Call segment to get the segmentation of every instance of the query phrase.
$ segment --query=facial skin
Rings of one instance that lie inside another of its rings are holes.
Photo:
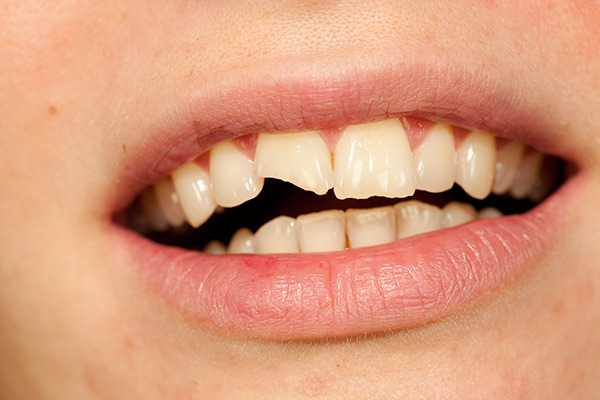
[[[0,181],[3,192],[0,201],[0,398],[15,399],[272,399],[380,399],[588,399],[600,396],[600,247],[600,52],[600,4],[587,1],[371,1],[215,1],[199,2],[83,1],[41,2],[4,0],[0,7]],[[520,101],[539,112],[558,133],[559,139],[583,175],[579,205],[543,263],[513,285],[449,317],[409,330],[346,340],[283,343],[249,339],[199,325],[174,311],[141,280],[138,273],[113,255],[106,225],[111,223],[116,186],[131,154],[155,138],[149,127],[184,111],[176,106],[184,100],[250,76],[313,67],[315,79],[336,73],[336,69],[387,59],[399,65],[418,59],[477,71],[483,79],[510,87],[506,101]]]

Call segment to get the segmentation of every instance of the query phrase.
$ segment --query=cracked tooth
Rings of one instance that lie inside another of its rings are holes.
[[[496,173],[492,191],[493,193],[498,195],[506,193],[510,188],[513,183],[518,171],[519,166],[526,146],[522,142],[510,141],[501,148],[497,150],[496,165]]]
[[[153,188],[154,194],[162,212],[165,217],[170,224],[175,227],[182,226],[184,222],[184,215],[181,208],[179,196],[175,190],[173,183],[170,178],[162,178],[154,183]]]
[[[263,188],[264,178],[254,175],[254,164],[253,160],[249,158],[233,143],[229,141],[221,143],[214,147],[210,153],[210,176],[212,183],[212,193],[217,204],[223,207],[235,207],[257,196]]]
[[[255,238],[256,254],[298,253],[299,249],[296,231],[296,222],[294,218],[284,216],[280,216],[268,222],[259,229],[254,236]]]
[[[189,162],[176,170],[172,173],[172,177],[175,188],[179,196],[182,208],[188,222],[194,227],[198,227],[206,221],[212,214],[217,207],[212,194],[210,178],[207,172],[194,162]]]
[[[425,190],[431,192],[442,192],[451,189],[456,179],[456,157],[454,137],[452,129],[449,125],[443,124],[436,124],[429,132],[419,146],[414,150],[413,154],[417,178],[416,188],[420,190]]]
[[[477,218],[480,219],[494,218],[498,218],[503,216],[502,212],[496,208],[492,207],[487,207],[479,211]]]
[[[331,155],[326,145],[317,132],[309,131],[305,132],[272,134],[266,133],[259,134],[257,142],[255,157],[255,167],[257,176],[275,178],[292,183],[300,188],[314,192],[321,195],[326,193],[333,185]]]
[[[231,254],[251,254],[255,253],[255,241],[253,233],[247,228],[241,228],[235,232],[230,241],[227,251]]]
[[[339,210],[326,211],[302,215],[297,217],[297,233],[301,252],[306,253],[337,251],[344,250],[346,246],[345,221],[345,213]]]
[[[511,196],[517,199],[522,199],[528,196],[534,187],[539,176],[544,156],[543,154],[533,150],[526,153],[523,157],[516,177],[511,187],[510,192]]]
[[[395,217],[393,208],[390,206],[368,209],[347,209],[346,214],[347,234],[348,238],[349,248],[357,248],[388,243],[395,240]]]
[[[351,198],[364,199],[374,196],[397,197],[406,197],[411,195],[415,192],[416,177],[411,150],[404,128],[397,118],[384,121],[346,127],[345,131],[337,144],[334,154],[334,193],[340,199]]]
[[[442,210],[438,207],[414,200],[398,203],[394,207],[396,218],[396,239],[401,239],[407,237],[442,229]]]
[[[158,231],[166,231],[169,227],[169,223],[168,221],[162,212],[155,195],[152,189],[148,188],[149,189],[144,190],[140,198],[140,203],[142,211],[147,218],[150,226],[153,230]]]
[[[496,162],[496,156],[495,139],[492,135],[482,132],[471,132],[464,140],[457,150],[457,177],[456,181],[465,191],[469,195],[477,199],[483,199],[490,194],[494,177]]]
[[[442,210],[442,227],[447,228],[457,226],[471,221],[477,218],[477,212],[473,206],[469,204],[465,203],[455,202],[449,202]]]
[[[226,254],[226,249],[225,245],[221,242],[217,240],[211,240],[203,249],[202,251],[209,254]]]

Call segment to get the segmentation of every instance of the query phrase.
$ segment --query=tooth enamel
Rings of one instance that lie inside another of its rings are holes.
[[[465,191],[469,195],[477,199],[483,199],[490,194],[494,177],[496,160],[495,138],[487,133],[481,132],[471,132],[465,139],[457,151],[457,177],[456,181]]]
[[[442,210],[442,226],[446,228],[457,226],[469,222],[473,220],[477,217],[477,213],[473,206],[469,204],[457,202],[449,202]]]
[[[331,155],[326,145],[317,132],[307,132],[270,134],[266,133],[259,134],[257,142],[255,157],[255,169],[258,176],[275,178],[292,183],[300,188],[324,195],[333,185]]]
[[[493,207],[487,207],[478,212],[477,219],[497,218],[502,217],[503,213],[497,209]]]
[[[255,241],[254,236],[250,230],[246,228],[240,228],[232,237],[229,244],[227,251],[231,254],[251,254],[255,252]]]
[[[558,160],[550,157],[544,157],[539,175],[534,184],[532,189],[529,194],[529,199],[534,202],[537,203],[544,199],[552,190],[554,187],[560,174]]]
[[[170,224],[175,227],[183,225],[184,221],[184,215],[181,208],[179,198],[172,182],[169,178],[162,178],[154,183],[153,188],[154,194],[162,212],[165,217]]]
[[[249,158],[231,142],[223,142],[213,148],[210,154],[210,176],[212,183],[212,190],[213,196],[217,204],[224,207],[235,207],[257,196],[263,188],[264,178],[254,175],[254,162]]]
[[[523,156],[517,175],[511,187],[510,192],[511,196],[517,199],[522,199],[528,196],[534,187],[536,181],[539,177],[544,155],[536,151],[530,151]]]
[[[198,227],[210,217],[216,208],[216,204],[212,195],[211,184],[209,176],[207,172],[194,162],[191,162],[184,165],[172,173],[173,183],[179,197],[182,208],[188,222],[194,227]]]
[[[510,141],[497,151],[496,166],[496,173],[492,191],[495,194],[503,194],[507,192],[513,183],[518,171],[519,165],[525,149],[525,144],[518,142]]]
[[[388,243],[395,240],[395,217],[393,208],[390,205],[385,207],[366,209],[348,209],[346,212],[346,229],[348,238],[349,248],[357,248]]]
[[[225,245],[221,242],[216,240],[212,240],[204,247],[202,251],[209,254],[226,254],[226,249]]]
[[[141,207],[142,211],[147,218],[151,228],[156,231],[166,231],[169,227],[169,223],[164,215],[161,210],[160,206],[157,201],[156,197],[152,189],[145,189],[140,198]]]
[[[403,127],[398,119],[392,119],[379,122],[352,126],[347,128],[337,144],[334,154],[334,193],[341,200],[349,197],[363,199],[374,196],[397,197],[404,197],[412,195],[415,191],[416,177],[411,151],[407,137]]]
[[[268,222],[259,229],[254,236],[256,249],[256,254],[295,253],[299,251],[298,241],[296,231],[296,222],[293,218],[285,216],[280,216]]]
[[[451,126],[443,124],[438,124],[433,127],[419,146],[414,150],[413,155],[416,171],[417,179],[416,188],[420,190],[425,190],[431,192],[442,192],[450,189],[454,184],[456,177],[456,158],[454,138]]]
[[[297,218],[297,232],[300,249],[302,253],[324,252],[345,250],[346,246],[345,223],[345,213],[339,209],[302,215]]]
[[[396,239],[400,239],[416,235],[441,229],[442,227],[442,210],[435,206],[414,200],[397,203],[394,207],[396,218]]]

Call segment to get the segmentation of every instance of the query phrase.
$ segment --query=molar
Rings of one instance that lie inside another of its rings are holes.
[[[175,227],[183,225],[185,221],[183,212],[180,205],[180,199],[170,178],[162,178],[154,183],[153,188],[154,194],[162,212],[165,217],[170,224]]]
[[[452,129],[449,125],[441,124],[436,124],[429,132],[423,141],[414,151],[413,155],[416,168],[417,179],[416,188],[420,190],[424,190],[435,193],[445,191],[451,189],[454,184],[456,177],[456,156],[454,138]]]
[[[511,187],[510,192],[511,196],[517,199],[522,199],[528,197],[539,178],[541,167],[545,155],[533,150],[526,153],[523,157],[516,177]]]
[[[346,249],[346,234],[345,213],[339,209],[320,212],[302,215],[297,217],[297,231],[300,249],[302,253],[340,251]]]
[[[161,210],[160,206],[152,189],[148,188],[149,189],[144,190],[140,198],[140,203],[142,211],[147,218],[150,226],[153,230],[161,232],[166,231],[169,227],[169,223]]]
[[[212,214],[217,206],[215,202],[212,194],[210,178],[207,172],[194,162],[190,162],[175,170],[172,174],[173,183],[179,197],[182,208],[186,218],[190,225],[197,227],[204,223]]]
[[[390,206],[368,209],[347,209],[346,214],[347,234],[348,238],[349,248],[357,248],[388,243],[395,240],[395,220],[394,209]]]
[[[510,141],[497,150],[496,173],[492,191],[496,194],[500,195],[506,193],[510,188],[514,181],[517,174],[522,157],[526,146],[522,142]]]
[[[483,132],[471,132],[464,140],[457,150],[457,177],[456,181],[465,191],[469,195],[477,199],[484,199],[490,194],[492,187],[494,177],[496,162],[496,149],[494,136]]]

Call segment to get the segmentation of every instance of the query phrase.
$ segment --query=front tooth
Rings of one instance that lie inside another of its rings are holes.
[[[479,211],[477,218],[479,219],[498,218],[499,218],[503,216],[502,212],[496,208],[492,207],[487,207]]]
[[[393,208],[390,205],[385,207],[366,209],[350,209],[346,211],[346,219],[348,240],[350,248],[355,248],[378,245],[388,243],[395,240],[395,217]]]
[[[268,222],[264,225],[256,232],[255,236],[256,254],[281,253],[297,253],[299,249],[296,231],[296,222],[293,218],[285,216],[280,216]]]
[[[254,236],[250,230],[246,228],[240,228],[232,237],[229,244],[227,251],[231,254],[251,254],[255,252],[255,241]]]
[[[441,229],[442,227],[442,210],[435,206],[420,202],[421,201],[411,200],[394,205],[396,217],[396,239],[399,239]]]
[[[363,199],[374,196],[397,197],[404,197],[412,195],[415,191],[416,177],[410,146],[403,126],[397,118],[384,121],[353,126],[349,126],[345,131],[337,144],[334,154],[334,193],[341,200],[349,197]]]
[[[183,211],[189,223],[194,227],[198,227],[210,217],[216,208],[216,204],[212,194],[210,178],[207,172],[194,162],[189,162],[172,173],[173,182],[180,199]]]
[[[321,195],[326,193],[333,185],[331,155],[326,145],[317,132],[307,131],[308,132],[270,134],[266,133],[259,134],[257,142],[255,157],[255,166],[257,175],[264,177],[270,177],[293,183],[300,188],[314,192]]]
[[[530,151],[524,155],[520,165],[519,170],[510,190],[510,195],[517,199],[522,199],[528,196],[534,187],[536,182],[539,177],[544,155],[536,151]]]
[[[142,194],[140,199],[142,211],[146,216],[149,222],[151,228],[156,231],[164,231],[168,229],[169,223],[161,210],[160,206],[157,201],[156,197],[153,190],[149,189],[144,190]]]
[[[417,177],[416,189],[432,192],[441,192],[451,189],[456,178],[456,157],[454,137],[451,126],[443,124],[438,124],[433,127],[419,146],[415,149],[413,154]]]
[[[163,214],[167,220],[172,226],[177,227],[183,225],[184,221],[184,215],[181,208],[179,196],[175,190],[173,183],[170,178],[162,178],[154,183],[153,188],[154,194]]]
[[[225,245],[221,242],[216,240],[212,240],[204,247],[202,251],[209,254],[224,254],[226,253],[226,249]]]
[[[477,217],[477,213],[475,209],[472,205],[464,203],[456,202],[449,202],[442,210],[442,226],[446,228],[457,226],[469,222],[473,220]]]
[[[210,175],[212,183],[212,190],[214,198],[217,204],[223,207],[235,207],[257,196],[263,188],[264,179],[254,174],[254,162],[231,142],[223,142],[212,149],[210,153]]]
[[[495,138],[489,134],[481,132],[473,132],[468,135],[460,146],[457,151],[457,177],[456,181],[465,191],[469,195],[477,199],[483,199],[489,195],[491,191],[493,182],[496,162]]]
[[[514,141],[510,141],[497,151],[496,172],[492,193],[500,195],[506,193],[510,188],[517,174],[519,166],[525,147],[523,143]]]
[[[302,215],[297,218],[297,231],[300,249],[304,253],[338,251],[346,249],[345,220],[345,213],[340,210],[327,211]]]

